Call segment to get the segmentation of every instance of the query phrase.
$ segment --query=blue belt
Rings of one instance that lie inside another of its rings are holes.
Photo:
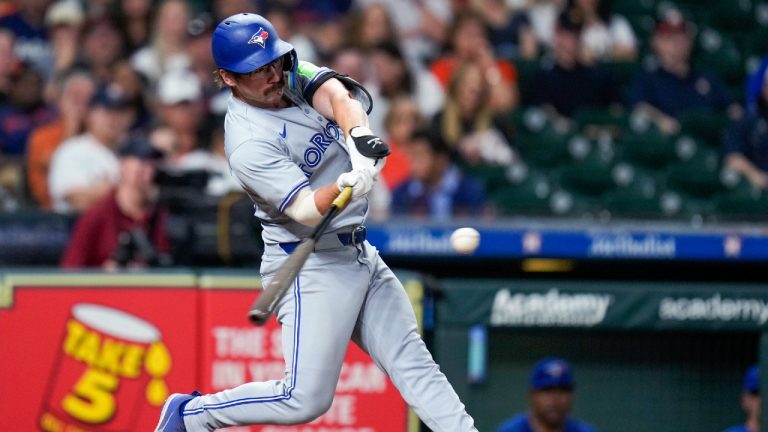
[[[343,232],[328,234],[320,237],[315,246],[314,250],[318,250],[331,249],[345,246],[362,244],[366,238],[366,226],[358,226],[347,232]],[[301,242],[284,242],[278,244],[286,253],[290,254]]]

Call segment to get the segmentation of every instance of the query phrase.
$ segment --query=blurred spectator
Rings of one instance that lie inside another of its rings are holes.
[[[122,34],[114,21],[106,16],[97,16],[89,20],[83,27],[82,46],[77,66],[89,69],[95,78],[102,83],[110,82],[112,78],[113,67],[124,57],[125,42]]]
[[[566,8],[581,15],[584,23],[581,34],[582,44],[582,57],[585,62],[590,63],[596,61],[631,61],[637,57],[637,41],[633,30],[627,19],[624,16],[611,12],[610,0],[568,0]]]
[[[129,102],[135,113],[134,121],[130,128],[132,134],[141,134],[145,133],[153,118],[152,114],[147,103],[146,92],[146,81],[130,64],[126,59],[122,59],[114,65],[112,76],[112,82],[123,90],[125,97]]]
[[[222,196],[230,192],[243,192],[242,188],[232,175],[224,150],[224,131],[223,126],[217,126],[212,131],[208,140],[211,145],[207,148],[196,148],[183,156],[171,167],[178,172],[203,171],[208,174],[208,181],[205,188],[205,193],[212,196]],[[159,139],[156,134],[155,139]]]
[[[151,17],[153,0],[116,0],[113,4],[114,12],[113,14],[118,21],[119,26],[123,31],[125,35],[127,52],[132,54],[138,49],[146,45],[149,41],[151,26]]]
[[[760,386],[760,374],[758,365],[753,365],[745,373],[740,401],[745,417],[745,423],[728,428],[724,432],[760,432],[761,407]]]
[[[350,43],[365,52],[382,43],[399,43],[399,37],[391,18],[387,7],[381,3],[371,3],[366,5],[355,15],[349,16],[349,27]]]
[[[753,112],[757,111],[758,101],[760,99],[763,92],[764,79],[766,71],[768,71],[768,56],[764,56],[761,61],[758,67],[747,77],[747,81],[745,87],[745,108],[747,112]]]
[[[361,83],[367,83],[369,74],[367,60],[362,51],[355,47],[348,47],[338,51],[328,67],[340,73],[348,75],[352,78]]]
[[[190,60],[186,51],[186,44],[188,40],[187,26],[191,17],[189,6],[185,0],[163,0],[157,7],[157,11],[152,27],[150,44],[145,46],[134,53],[131,57],[131,66],[149,80],[150,85],[154,85],[166,72],[176,69],[184,69],[190,67]]]
[[[511,146],[511,137],[505,136],[496,119],[498,118],[490,107],[491,92],[495,91],[487,81],[480,66],[471,62],[460,65],[452,79],[443,109],[432,120],[430,129],[436,133],[449,149],[457,155],[464,164],[471,165],[487,164],[492,165],[509,165],[516,158]]]
[[[5,103],[0,104],[0,154],[19,156],[23,156],[26,150],[27,142],[30,133],[34,128],[46,123],[54,117],[53,111],[46,106],[43,99],[43,78],[38,72],[24,63],[11,76],[11,86]]]
[[[156,164],[161,154],[146,141],[139,139],[133,139],[122,145],[118,151],[119,163],[119,181],[115,188],[97,202],[78,218],[68,245],[61,260],[61,266],[67,268],[99,267],[106,270],[152,266],[171,263],[168,254],[170,249],[166,228],[167,211],[157,204],[158,190],[154,183]]]
[[[498,432],[594,432],[594,428],[587,424],[569,417],[573,404],[574,379],[571,365],[564,359],[547,357],[537,362],[533,368],[530,379],[529,404],[529,412],[521,413],[506,421],[499,427]]]
[[[393,190],[409,177],[410,169],[410,162],[408,154],[408,149],[411,137],[418,128],[423,127],[423,119],[414,100],[407,96],[399,96],[392,101],[384,121],[384,130],[386,134],[386,141],[391,150],[391,154],[387,157],[387,161],[380,174],[380,183],[384,183],[389,190]]]
[[[372,131],[384,131],[383,123],[390,104],[393,99],[400,96],[410,96],[414,98],[422,116],[430,118],[442,108],[444,97],[444,90],[434,76],[425,69],[421,68],[411,69],[405,60],[396,44],[390,41],[373,46],[370,51],[370,59],[372,79],[364,85],[369,91],[375,103],[369,117]]]
[[[392,201],[391,206],[393,214],[423,217],[445,220],[460,216],[480,216],[488,213],[486,197],[483,185],[476,180],[463,174],[458,166],[451,162],[450,151],[440,140],[435,138],[424,130],[415,132],[408,147],[410,158],[410,176],[392,192]]]
[[[570,119],[578,108],[602,108],[607,109],[619,103],[617,90],[608,71],[597,65],[585,65],[580,58],[583,22],[579,14],[565,9],[558,17],[554,33],[552,52],[552,62],[543,60],[542,65],[533,77],[532,104],[543,106],[548,115],[557,123],[570,128]]]
[[[527,13],[521,9],[513,10],[505,0],[476,0],[476,9],[484,18],[489,31],[489,39],[497,56],[504,59],[524,59],[529,60],[537,57],[539,50],[538,43],[529,19]]]
[[[533,31],[540,47],[543,49],[551,48],[553,41],[554,29],[558,14],[565,5],[565,0],[507,0],[507,4],[514,9],[524,9],[526,12],[531,23]]]
[[[438,55],[440,47],[444,44],[447,32],[452,32],[456,29],[447,25],[452,19],[451,3],[444,0],[421,0],[417,1],[409,0],[356,0],[355,4],[362,10],[372,4],[380,4],[387,8],[395,32],[390,39],[399,43],[409,64],[423,64],[432,60]]]
[[[80,49],[80,36],[85,16],[81,5],[75,0],[59,0],[50,6],[46,15],[45,22],[48,28],[53,51],[54,61],[52,75],[55,77],[71,69],[77,60],[78,52]]]
[[[68,139],[57,148],[52,157],[48,181],[49,192],[53,203],[53,210],[59,213],[84,212],[94,203],[105,196],[118,180],[119,170],[115,150],[119,143],[125,136],[134,118],[134,113],[120,88],[115,86],[103,86],[96,91],[91,99],[85,123],[85,132]]]
[[[517,72],[513,64],[509,60],[495,59],[493,49],[488,39],[486,27],[482,17],[476,13],[468,12],[457,16],[451,27],[448,44],[450,48],[449,54],[434,61],[431,65],[431,71],[447,89],[459,65],[468,62],[476,63],[481,69],[486,79],[493,89],[488,102],[493,111],[501,112],[514,109],[518,103]]]
[[[754,187],[765,189],[768,185],[768,70],[764,73],[762,88],[754,111],[746,113],[744,117],[732,123],[726,132],[723,151],[724,157],[724,167],[742,173]]]
[[[206,114],[201,85],[195,74],[186,70],[176,70],[165,73],[158,84],[156,99],[156,109],[158,121],[172,127],[177,137],[175,145],[166,156],[166,167],[173,169],[183,166],[183,160],[184,156],[199,148],[208,146],[200,138],[201,127]]]
[[[286,7],[282,7],[272,6],[263,16],[272,23],[281,39],[290,43],[298,53],[301,53],[302,60],[315,64],[318,60],[314,44],[309,37],[297,29],[297,24],[292,14],[292,10]],[[210,52],[210,43],[208,48]],[[208,56],[211,57],[209,51]]]
[[[42,209],[50,210],[52,202],[48,190],[48,176],[52,157],[55,151],[63,141],[80,133],[83,127],[88,110],[89,102],[94,92],[95,84],[91,76],[82,71],[75,71],[57,80],[57,90],[56,107],[58,116],[54,121],[38,127],[33,130],[29,137],[27,153],[27,176],[29,189],[35,201]]]
[[[629,105],[644,115],[648,116],[661,131],[667,134],[675,134],[681,129],[677,117],[686,111],[697,109],[728,110],[731,117],[737,117],[741,111],[724,84],[715,74],[697,70],[691,65],[691,51],[693,40],[693,29],[678,10],[669,10],[657,23],[651,40],[657,64],[640,72],[633,82],[630,94]]]
[[[256,2],[253,0],[213,0],[211,8],[214,16],[214,22],[219,22],[226,18],[227,18],[238,13],[247,12],[261,12],[256,6]]]
[[[46,11],[52,0],[15,0],[16,12],[0,18],[0,29],[9,29],[15,36],[15,52],[18,57],[29,64],[46,78],[50,69],[52,50],[45,24]]]
[[[16,56],[14,50],[15,37],[12,32],[6,29],[0,29],[0,104],[4,103],[12,85],[12,77],[21,65],[20,60]]]

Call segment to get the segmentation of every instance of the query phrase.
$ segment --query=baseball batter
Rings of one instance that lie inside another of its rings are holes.
[[[450,432],[476,431],[474,423],[445,376],[439,370],[418,333],[416,320],[403,286],[379,256],[377,249],[365,240],[366,194],[370,191],[389,152],[388,147],[368,129],[367,113],[372,103],[366,91],[355,81],[326,68],[298,61],[294,47],[279,38],[272,25],[260,15],[244,13],[227,18],[218,25],[213,35],[212,50],[222,82],[232,90],[225,122],[226,153],[233,173],[254,202],[255,214],[262,222],[265,247],[261,268],[264,286],[301,239],[307,237],[343,187],[352,187],[353,201],[334,219],[289,290],[278,303],[275,313],[281,326],[286,371],[282,380],[249,383],[214,394],[172,394],[164,405],[156,431],[206,431],[237,425],[266,424],[299,424],[312,421],[330,408],[349,340],[356,342],[386,372],[405,400],[432,430]]]

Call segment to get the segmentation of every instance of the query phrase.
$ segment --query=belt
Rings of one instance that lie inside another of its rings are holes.
[[[316,242],[314,251],[337,248],[345,246],[362,244],[365,240],[367,231],[366,227],[361,225],[356,227],[349,231],[327,234],[320,237]],[[290,254],[301,243],[297,241],[298,242],[283,242],[278,244],[286,253]]]

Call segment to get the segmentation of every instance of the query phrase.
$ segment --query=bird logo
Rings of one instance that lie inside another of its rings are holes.
[[[264,27],[260,27],[258,31],[254,33],[248,42],[248,44],[257,44],[264,48],[265,48],[265,40],[269,37],[269,33],[262,28]]]

